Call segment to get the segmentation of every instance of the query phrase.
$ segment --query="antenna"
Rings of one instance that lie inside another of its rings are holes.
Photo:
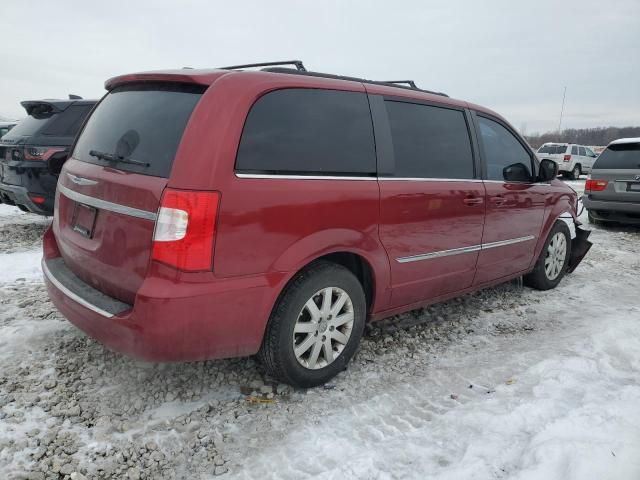
[[[561,134],[561,127],[563,115],[564,110],[565,102],[567,88],[565,85],[564,90],[562,104],[561,110],[559,123],[558,130],[558,134]]]

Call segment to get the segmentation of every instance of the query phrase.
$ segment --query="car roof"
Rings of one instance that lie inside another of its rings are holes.
[[[454,99],[440,93],[417,89],[381,82],[375,82],[363,79],[310,72],[306,74],[291,69],[245,70],[203,69],[179,69],[141,72],[122,75],[108,79],[105,83],[105,88],[109,91],[126,83],[143,82],[166,82],[191,83],[209,86],[223,76],[232,75],[237,76],[239,80],[244,79],[251,79],[257,83],[266,81],[270,83],[276,78],[281,78],[284,87],[289,77],[297,86],[303,83],[311,88],[330,88],[334,86],[344,90],[347,84],[357,85],[360,90],[364,84],[367,93],[400,97],[404,97],[453,106],[465,107],[489,114],[501,120],[506,121],[501,115],[485,107],[461,100]]]
[[[612,141],[609,145],[619,144],[623,144],[640,143],[640,137],[637,137],[633,138],[623,138]]]

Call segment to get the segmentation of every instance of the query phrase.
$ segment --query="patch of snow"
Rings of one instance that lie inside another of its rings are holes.
[[[42,281],[42,272],[40,264],[43,252],[39,249],[30,251],[11,253],[0,253],[0,284],[7,283],[13,283],[19,280],[31,282],[38,282]]]

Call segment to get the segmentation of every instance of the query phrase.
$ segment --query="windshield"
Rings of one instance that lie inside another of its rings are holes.
[[[630,143],[626,144],[616,144],[608,146],[597,159],[594,165],[593,169],[640,169],[640,143]]]
[[[564,153],[566,149],[566,145],[543,145],[538,151],[538,153],[553,154],[562,154]]]
[[[168,177],[180,141],[189,118],[206,87],[187,84],[147,83],[143,84],[131,84],[116,88],[105,97],[93,112],[82,131],[71,156],[79,160],[100,165],[116,165],[118,169],[154,176]]]
[[[3,137],[3,140],[16,139],[27,136],[33,136],[41,129],[43,125],[49,121],[51,117],[45,118],[40,118],[36,119],[30,115],[22,120]]]

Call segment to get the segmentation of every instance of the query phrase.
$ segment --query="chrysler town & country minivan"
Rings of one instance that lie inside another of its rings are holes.
[[[307,387],[322,384],[344,369],[356,350],[366,323],[523,276],[528,285],[543,290],[552,288],[582,260],[590,245],[577,219],[577,193],[556,179],[557,166],[548,160],[539,163],[532,149],[501,116],[485,108],[441,94],[388,83],[309,72],[297,61],[294,69],[271,65],[260,71],[237,68],[149,72],[119,76],[105,82],[108,91],[87,120],[59,177],[53,226],[45,233],[43,267],[49,294],[56,306],[72,323],[113,350],[151,361],[187,361],[257,354],[269,374],[293,385]]]

